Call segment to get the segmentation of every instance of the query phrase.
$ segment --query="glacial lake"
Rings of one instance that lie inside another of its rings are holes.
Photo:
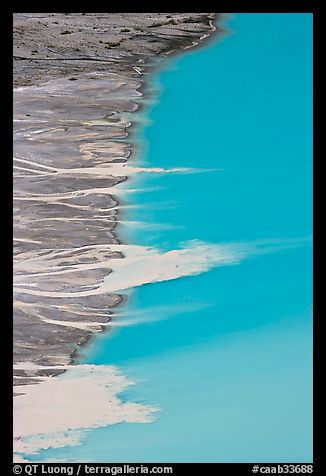
[[[137,165],[170,169],[177,167],[194,169],[187,172],[138,175],[121,186],[123,203],[135,206],[123,210],[120,219],[138,223],[120,225],[117,229],[124,243],[151,246],[164,251],[175,250],[201,243],[236,246],[247,251],[237,262],[214,267],[203,273],[140,286],[128,293],[128,302],[117,309],[119,326],[95,339],[84,353],[83,363],[115,365],[136,383],[120,396],[125,400],[158,407],[155,419],[152,423],[125,423],[89,430],[80,445],[46,450],[29,458],[38,460],[110,462],[312,462],[312,14],[286,14],[231,14],[226,21],[227,33],[205,46],[165,60],[151,79],[158,95],[151,105],[141,111],[136,131],[138,146]]]

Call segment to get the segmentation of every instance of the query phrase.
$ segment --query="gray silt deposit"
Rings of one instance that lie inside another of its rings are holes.
[[[14,365],[14,385],[36,383],[46,376],[61,373],[60,369],[50,367],[70,365],[78,348],[110,321],[114,312],[113,308],[122,302],[123,295],[96,295],[76,296],[76,292],[92,290],[110,273],[110,259],[123,259],[121,253],[110,250],[110,244],[118,243],[115,227],[120,216],[113,187],[126,179],[122,164],[132,165],[132,147],[128,140],[128,131],[133,121],[133,114],[142,102],[141,88],[154,59],[189,46],[212,31],[213,13],[166,14],[126,13],[78,14],[20,13],[14,15]],[[64,293],[64,297],[51,297],[51,293]],[[111,174],[114,163],[116,172]]]

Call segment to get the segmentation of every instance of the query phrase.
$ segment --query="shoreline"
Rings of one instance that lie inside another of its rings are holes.
[[[66,112],[65,95],[71,96],[70,91],[77,91],[71,87],[77,84],[77,89],[81,102],[89,100],[85,94],[85,88],[94,84],[95,101],[91,100],[87,110],[91,111],[94,106],[97,111],[96,100],[100,106],[103,102],[102,93],[104,84],[109,85],[108,81],[117,81],[117,90],[126,89],[126,99],[115,99],[117,106],[113,107],[113,112],[109,115],[103,125],[108,124],[112,134],[103,134],[101,128],[101,120],[94,118],[93,123],[99,122],[98,132],[92,133],[92,123],[88,133],[90,138],[80,142],[82,152],[87,160],[96,161],[95,168],[102,162],[96,158],[104,156],[104,160],[108,153],[113,152],[108,163],[104,162],[106,169],[100,167],[92,171],[80,163],[80,169],[76,169],[76,163],[73,154],[66,156],[71,162],[73,179],[86,184],[91,191],[95,189],[94,184],[99,181],[105,183],[105,187],[110,189],[115,185],[127,181],[130,174],[122,175],[118,167],[122,170],[125,166],[133,168],[133,162],[135,146],[133,142],[133,130],[136,121],[132,121],[134,112],[138,114],[147,105],[142,103],[150,93],[150,81],[145,77],[152,74],[156,67],[160,67],[161,63],[153,63],[151,54],[141,63],[143,70],[140,74],[135,65],[125,71],[111,72],[115,69],[109,66],[109,71],[98,71],[94,73],[94,67],[89,70],[83,65],[82,71],[79,75],[74,72],[73,77],[69,70],[61,77],[57,70],[53,78],[47,74],[47,81],[41,80],[43,72],[36,71],[35,79],[29,84],[18,84],[14,91],[18,94],[18,105],[15,112],[19,126],[27,123],[27,129],[18,129],[18,152],[17,157],[19,173],[17,178],[18,182],[26,178],[27,186],[27,196],[23,189],[16,188],[16,199],[18,203],[18,227],[14,233],[15,238],[19,244],[17,257],[18,273],[13,275],[17,277],[16,300],[18,295],[18,310],[14,316],[14,329],[18,332],[19,338],[14,357],[15,370],[14,375],[14,390],[18,396],[17,406],[19,414],[24,417],[24,405],[21,399],[23,394],[28,400],[28,395],[37,384],[49,382],[51,378],[66,373],[67,367],[81,367],[78,363],[80,359],[80,350],[84,348],[95,338],[97,333],[108,332],[107,323],[110,322],[117,306],[122,306],[128,296],[121,294],[100,295],[97,304],[90,298],[88,298],[76,306],[69,298],[60,300],[60,306],[47,293],[52,293],[51,289],[55,290],[58,283],[63,289],[72,287],[71,296],[76,296],[74,289],[90,289],[95,286],[95,282],[100,282],[113,270],[108,267],[99,268],[93,272],[95,277],[89,277],[91,273],[87,269],[87,261],[94,260],[101,264],[101,255],[95,246],[91,245],[92,241],[83,241],[83,237],[77,233],[75,237],[75,245],[70,249],[56,244],[56,234],[58,230],[63,230],[58,234],[63,233],[62,243],[65,242],[65,233],[69,235],[69,223],[76,221],[74,213],[63,218],[57,218],[64,210],[61,204],[66,200],[65,196],[71,197],[68,201],[68,206],[82,211],[86,206],[83,201],[83,193],[86,199],[85,189],[78,187],[75,192],[66,191],[72,182],[69,176],[69,168],[63,157],[63,164],[58,166],[51,158],[51,154],[58,154],[59,149],[57,147],[58,140],[56,135],[43,128],[35,130],[34,123],[31,128],[32,135],[29,135],[29,119],[26,120],[25,116],[30,117],[34,111],[33,102],[39,109],[36,116],[42,111],[43,116],[47,98],[52,96],[58,105],[55,96],[59,99],[59,111]],[[208,34],[202,34],[197,43],[184,46],[189,40],[189,36],[196,37],[200,34],[196,31],[187,36],[165,39],[169,45],[178,46],[178,49],[173,49],[166,52],[162,50],[161,54],[164,62],[169,57],[184,54],[189,49],[205,46],[207,39],[212,37],[218,28],[213,28],[212,19],[212,14],[197,14],[201,17],[196,24],[204,25],[203,18],[205,17],[210,28]],[[121,244],[117,228],[119,222],[120,210],[119,193],[115,194],[112,188],[113,193],[105,192],[103,197],[112,205],[106,210],[110,210],[109,215],[112,219],[109,229],[111,239],[101,242],[106,243],[109,248],[111,244]],[[48,154],[50,158],[43,162],[35,162],[35,154],[32,146],[30,156],[20,156],[20,152],[26,145],[35,142],[44,154]],[[97,211],[100,217],[98,223],[105,223],[106,230],[108,226],[107,218],[101,217],[101,198],[98,207],[89,207],[92,214],[78,220],[81,225],[77,227],[83,234],[82,219],[91,224],[90,220],[98,220],[90,217]],[[42,180],[47,184],[48,179],[55,180],[62,180],[61,190],[58,196],[58,188],[51,189],[56,193],[44,194]],[[46,232],[47,228],[39,229],[38,225],[26,238],[26,230],[32,223],[44,223],[49,219],[49,223],[61,221],[64,225],[60,228],[46,224],[50,232]],[[70,127],[78,129],[80,122],[79,115],[73,124],[68,114],[67,120],[64,116],[64,131],[69,131]],[[86,276],[77,279],[76,284],[72,284],[73,275],[69,277],[70,267],[72,271],[86,268]],[[109,252],[109,261],[116,257],[124,259],[124,254],[120,252]],[[104,136],[113,145],[111,149],[101,148]],[[47,215],[49,208],[48,204],[52,204],[59,209],[54,215]],[[92,152],[92,148],[87,148],[88,141],[93,140],[91,135],[95,135],[95,149],[95,153]],[[26,219],[21,214],[20,204],[22,200],[27,203],[26,208]],[[80,321],[80,314],[85,314],[89,319],[96,318],[96,322],[88,321],[89,322]],[[43,207],[41,214],[32,215],[36,209],[32,203],[40,204],[39,208]],[[59,132],[59,145],[61,139],[57,121],[52,123],[54,133]],[[113,163],[117,169],[117,175],[110,175]],[[62,281],[63,272],[68,275],[68,281]],[[44,242],[44,231],[46,246],[40,248],[38,244]],[[20,438],[19,430],[15,437],[16,445]],[[74,130],[71,139],[73,145],[76,140]],[[106,96],[110,98],[110,91],[105,90]],[[41,140],[34,139],[37,135],[41,135]],[[77,97],[72,104],[75,106],[78,102]],[[103,307],[107,309],[104,316],[102,311]],[[50,252],[50,261],[47,261],[47,256]],[[60,322],[58,318],[60,312],[62,316]],[[68,93],[62,90],[63,84]],[[216,21],[221,19],[217,13]],[[24,394],[18,393],[24,388]],[[76,255],[76,253],[81,253],[81,258]],[[41,339],[45,344],[40,346]],[[23,408],[18,404],[21,400]],[[30,341],[31,336],[36,342]],[[123,105],[126,100],[127,108]],[[176,16],[185,14],[171,14]],[[51,124],[52,118],[48,116]],[[44,121],[47,125],[48,118]],[[46,291],[47,286],[51,291]],[[80,134],[84,134],[82,128]],[[65,232],[65,224],[68,224]],[[55,276],[59,276],[57,282]],[[24,81],[19,79],[18,83]],[[113,99],[115,92],[113,88]],[[40,181],[41,186],[36,182]],[[47,314],[43,315],[46,309]],[[26,332],[26,325],[29,330]],[[60,104],[62,96],[62,106]],[[127,116],[124,121],[123,116]],[[51,148],[53,143],[55,148]],[[33,180],[36,175],[37,180]],[[19,222],[23,224],[21,228]],[[29,59],[27,63],[33,60]],[[18,68],[17,64],[13,66]],[[40,281],[37,276],[41,277]],[[45,281],[42,276],[46,277]],[[34,192],[42,192],[38,194]],[[22,262],[20,258],[22,254]]]
[[[133,110],[130,114],[136,113],[139,114],[142,109],[146,107],[141,101],[148,96],[149,86],[146,76],[152,74],[156,67],[160,68],[161,60],[166,61],[166,58],[180,54],[184,54],[185,50],[189,45],[185,46],[189,40],[188,36],[181,38],[169,38],[167,42],[169,51],[168,53],[163,53],[158,65],[152,62],[150,56],[146,57],[145,63],[143,65],[146,69],[139,78],[129,80],[132,82],[136,81],[135,86],[136,95]],[[124,160],[132,166],[135,146],[133,143],[133,131],[128,129],[133,129],[136,125],[131,122],[124,127],[121,138],[116,137],[121,145],[125,146],[126,153],[124,155]],[[110,227],[110,231],[114,237],[113,243],[121,243],[117,229],[119,222],[119,201],[112,188],[113,194],[108,196],[113,202],[113,206],[112,210],[115,210],[112,217],[112,223]],[[207,38],[211,36],[216,30],[212,23],[212,14],[200,14],[200,24],[204,17],[208,23],[205,24],[210,26],[208,36],[201,35],[197,45],[190,45],[191,48],[196,47],[203,46],[208,42]],[[91,332],[86,336],[80,336],[75,339],[77,346],[73,348],[69,357],[69,363],[78,361],[78,348],[87,344],[94,334]],[[123,297],[117,296],[118,300],[110,303],[109,308],[111,309],[123,303]],[[35,86],[40,88],[44,87],[44,83],[40,83],[37,73],[34,82]],[[128,175],[119,175],[119,184],[128,180]],[[32,376],[27,376],[26,383],[34,382]],[[22,384],[25,380],[20,378],[17,384]],[[179,47],[179,49],[170,50],[171,43],[173,47]],[[112,73],[111,67],[108,74]],[[77,81],[70,84],[78,84]],[[200,34],[193,33],[192,36]],[[14,235],[17,240],[17,234],[14,234]],[[202,36],[206,36],[201,41]],[[19,84],[23,81],[18,80]],[[17,362],[17,357],[14,361]],[[139,97],[139,103],[137,99]],[[50,80],[52,79],[50,75]],[[113,183],[110,187],[114,185]],[[55,227],[53,231],[55,232]]]
[[[222,34],[226,31],[220,26],[215,25],[211,19],[207,21],[211,28],[210,32],[202,37],[200,37],[197,43],[192,45],[174,49],[165,53],[164,58],[160,61],[160,65],[149,65],[151,70],[147,73],[151,75],[161,69],[161,63],[172,57],[180,56],[187,52],[188,49],[194,49],[208,47],[210,42],[214,41],[215,36],[214,33],[218,34]],[[90,334],[73,352],[71,356],[71,365],[78,365],[80,360],[80,352],[81,352],[95,341],[98,336],[95,334]],[[117,307],[121,307],[128,301],[128,297],[122,294],[117,296],[122,300],[113,306],[112,307],[112,315],[114,318],[114,311]],[[139,92],[145,97],[147,96],[146,92],[150,81],[143,80],[139,88]],[[222,23],[224,21],[226,14],[216,14],[214,21]],[[116,236],[117,244],[127,244],[122,241],[117,230]],[[140,104],[134,113],[139,114],[140,110],[147,107]],[[101,333],[111,331],[106,326],[102,326],[102,330]],[[132,140],[129,139],[131,150],[129,158],[133,155],[132,147],[133,148]],[[127,182],[129,180],[129,176],[125,176],[123,181],[121,183]],[[113,227],[113,231],[119,226],[119,222],[116,222]],[[127,137],[130,138],[130,132]],[[118,204],[121,203],[117,199]]]

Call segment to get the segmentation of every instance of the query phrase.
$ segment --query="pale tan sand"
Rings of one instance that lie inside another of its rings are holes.
[[[49,378],[37,385],[26,385],[15,388],[20,394],[14,398],[14,450],[19,453],[37,453],[41,448],[65,446],[78,444],[84,435],[81,429],[92,428],[124,422],[139,423],[147,423],[153,420],[157,408],[147,406],[130,402],[125,403],[118,398],[118,394],[134,383],[120,374],[117,368],[110,366],[79,365],[70,369],[61,377]],[[33,369],[33,364],[26,364],[25,368]]]

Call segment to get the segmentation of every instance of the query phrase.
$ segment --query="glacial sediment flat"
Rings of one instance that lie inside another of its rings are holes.
[[[121,292],[109,291],[102,285],[116,267],[115,263],[125,259],[115,227],[121,218],[122,205],[118,203],[115,187],[133,173],[165,173],[165,170],[140,168],[133,165],[134,149],[128,132],[137,118],[135,113],[146,99],[147,75],[160,57],[194,46],[208,37],[216,28],[211,21],[217,16],[213,13],[166,14],[162,13],[86,13],[51,14],[47,13],[16,13],[14,17],[14,320],[14,438],[15,461],[24,461],[28,454],[37,452],[42,448],[75,444],[79,437],[69,431],[122,422],[150,422],[156,409],[120,400],[118,394],[133,382],[119,374],[119,369],[110,366],[98,367],[74,365],[78,350],[91,336],[108,328],[114,316],[114,308],[125,299]]]
[[[123,253],[108,249],[96,249],[97,245],[118,244],[119,240],[115,232],[119,210],[113,187],[122,182],[133,172],[147,172],[133,168],[131,144],[128,140],[128,133],[143,97],[144,79],[152,67],[154,58],[195,45],[217,28],[211,23],[217,14],[211,13],[168,14],[85,13],[54,14],[44,13],[16,13],[14,17],[14,365],[14,382],[16,386],[38,383],[46,376],[61,374],[60,368],[69,365],[79,346],[85,343],[93,334],[102,330],[112,319],[112,309],[124,299],[120,294],[89,294],[84,292],[95,288],[111,273],[110,260],[123,259]],[[61,292],[70,297],[52,298],[47,295]]]

